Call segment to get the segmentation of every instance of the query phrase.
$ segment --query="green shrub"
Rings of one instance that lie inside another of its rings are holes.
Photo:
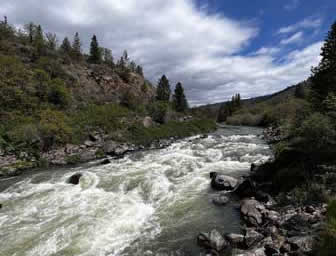
[[[335,128],[331,120],[326,116],[319,113],[312,113],[307,119],[303,121],[301,126],[297,130],[297,135],[303,137],[305,141],[305,150],[311,151],[315,151],[323,148],[335,139]]]
[[[81,161],[80,155],[74,154],[76,155],[67,156],[66,159],[65,158],[67,164],[74,165],[80,163]]]
[[[148,106],[148,111],[150,115],[153,120],[154,121],[159,123],[162,124],[166,122],[166,116],[169,109],[169,103],[162,101],[158,101],[153,103]]]
[[[43,150],[46,151],[55,145],[61,145],[65,144],[71,140],[72,134],[72,130],[69,125],[69,121],[63,112],[55,111],[49,109],[42,112],[41,111],[39,125],[39,130],[43,144]]]
[[[69,91],[66,87],[64,82],[62,80],[58,79],[55,79],[50,82],[50,88],[48,94],[48,101],[51,103],[64,109],[65,108],[70,104],[71,100],[71,96]]]

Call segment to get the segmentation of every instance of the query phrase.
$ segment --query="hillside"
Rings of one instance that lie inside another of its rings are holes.
[[[8,24],[6,20],[0,23],[0,175],[15,175],[28,168],[52,164],[71,164],[93,160],[108,155],[119,156],[129,151],[167,144],[163,139],[177,138],[210,131],[215,128],[214,122],[190,117],[187,108],[187,104],[182,85],[180,82],[172,98],[169,80],[164,75],[156,88],[145,78],[142,67],[130,59],[126,50],[120,59],[115,61],[110,50],[99,45],[96,36],[92,37],[89,55],[83,52],[79,35],[75,34],[73,43],[66,37],[59,46],[57,36],[51,33],[44,33],[41,26],[30,23],[25,26],[24,30],[20,30]]]

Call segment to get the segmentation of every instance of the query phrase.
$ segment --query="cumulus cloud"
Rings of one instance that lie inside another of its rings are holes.
[[[59,37],[71,36],[78,30],[86,48],[91,37],[95,32],[101,45],[112,49],[115,56],[119,56],[124,49],[128,50],[130,56],[138,63],[144,66],[145,75],[154,82],[164,73],[169,77],[172,85],[179,81],[183,81],[190,104],[195,105],[221,101],[231,98],[232,94],[239,92],[244,98],[271,93],[304,79],[309,75],[310,66],[317,64],[319,50],[321,43],[314,44],[300,51],[291,52],[280,64],[275,56],[285,44],[269,48],[263,47],[253,54],[241,54],[258,34],[258,29],[254,24],[234,20],[221,15],[209,14],[202,8],[196,8],[192,0],[144,0],[140,1],[130,0],[98,0],[94,1],[84,0],[55,0],[51,1],[33,0],[2,0],[2,6],[6,6],[6,13],[12,23],[23,24],[32,21],[39,23],[48,31],[56,32]]]

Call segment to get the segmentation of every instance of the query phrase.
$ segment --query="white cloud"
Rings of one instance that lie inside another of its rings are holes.
[[[295,24],[285,27],[280,28],[278,32],[279,34],[283,34],[292,33],[301,29],[315,29],[320,27],[322,23],[322,19],[321,18],[317,18],[309,17]]]
[[[273,55],[279,53],[281,49],[277,47],[263,47],[261,48],[254,53],[250,54],[253,55]]]
[[[294,10],[295,9],[299,6],[300,2],[300,0],[290,0],[290,2],[284,6],[284,10],[285,9],[288,11]]]
[[[301,32],[298,32],[288,38],[284,39],[283,38],[280,42],[280,44],[284,45],[296,43],[301,42],[303,39],[303,32],[299,31]]]
[[[55,0],[51,1],[33,0],[2,0],[3,4],[10,3],[15,6],[8,14],[10,23],[20,24],[34,21],[41,24],[46,30],[55,32],[60,36],[71,36],[78,30],[86,48],[93,33],[97,34],[100,44],[113,50],[115,56],[120,55],[123,50],[127,49],[131,57],[144,66],[145,75],[154,82],[164,73],[170,78],[172,86],[178,81],[182,81],[186,89],[186,93],[192,105],[226,100],[239,91],[243,97],[251,97],[271,93],[307,78],[311,66],[318,64],[318,59],[320,43],[312,45],[301,51],[292,52],[280,65],[276,55],[284,45],[280,45],[270,48],[262,47],[256,52],[245,57],[241,53],[257,34],[258,28],[252,24],[239,22],[220,15],[210,15],[195,6],[192,0],[144,0],[140,1],[132,0],[98,0],[94,1],[84,0]]]

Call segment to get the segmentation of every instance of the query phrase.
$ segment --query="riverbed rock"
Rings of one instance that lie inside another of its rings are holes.
[[[200,233],[197,238],[197,242],[199,246],[208,249],[212,249],[218,252],[219,252],[225,249],[228,245],[227,241],[226,241],[220,233],[216,230],[212,230],[210,233]]]
[[[298,236],[296,237],[292,237],[288,239],[288,242],[291,246],[291,250],[295,251],[299,250],[306,253],[312,251],[314,240],[312,236],[304,236],[302,237]]]
[[[234,192],[241,198],[249,197],[253,197],[255,195],[256,191],[256,185],[254,181],[251,180],[253,179],[248,178],[246,179],[244,179],[237,187]]]
[[[225,239],[230,243],[231,247],[236,248],[244,248],[245,246],[245,242],[244,244],[245,239],[243,235],[241,234],[237,234],[232,233],[225,235]]]
[[[106,165],[111,163],[112,162],[108,159],[105,159],[99,163],[102,165]]]
[[[245,239],[245,243],[248,249],[255,245],[262,240],[263,240],[264,236],[255,230],[253,229],[248,229],[246,230]]]
[[[79,173],[72,175],[69,179],[68,177],[67,183],[75,185],[78,185],[81,177],[84,176],[80,173]]]
[[[148,117],[145,117],[143,121],[143,125],[145,128],[149,128],[153,126],[153,121],[151,117],[147,116]]]
[[[264,206],[257,201],[253,199],[246,199],[241,202],[241,206],[240,211],[241,211],[241,215],[243,218],[247,223],[248,224],[252,226],[257,226],[261,225],[263,220],[262,217],[261,210],[262,212],[265,208]]]
[[[119,144],[114,141],[110,141],[112,140],[105,142],[104,146],[103,147],[105,153],[109,155],[112,155],[112,157],[115,153],[115,151]]]
[[[216,205],[225,205],[229,202],[229,198],[224,194],[217,194],[212,198],[212,202]]]
[[[237,179],[236,179],[232,177],[220,174],[215,174],[217,175],[214,175],[211,181],[211,185],[213,189],[221,191],[224,190],[233,190],[236,186],[238,182]]]

